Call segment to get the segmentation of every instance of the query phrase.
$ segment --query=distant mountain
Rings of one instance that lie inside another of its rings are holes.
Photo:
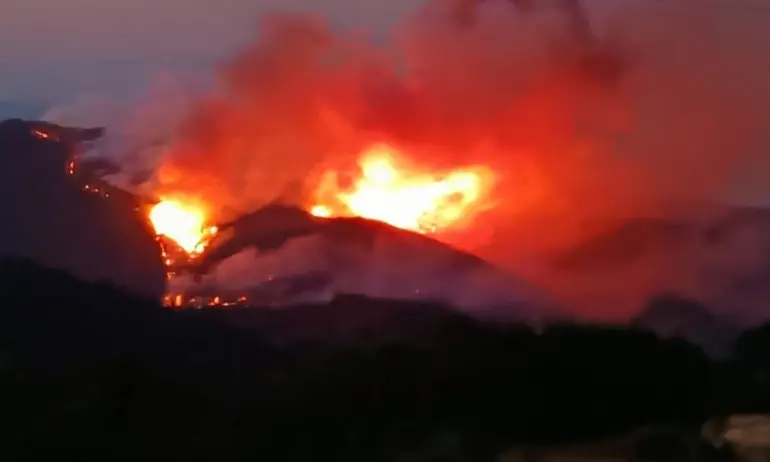
[[[566,269],[595,269],[600,267],[628,263],[652,253],[664,252],[679,248],[685,240],[705,249],[713,249],[726,244],[740,233],[752,230],[760,231],[770,227],[770,209],[759,207],[734,207],[726,206],[715,210],[709,216],[697,217],[638,218],[627,220],[558,256],[553,262],[558,267]]]
[[[580,270],[606,268],[629,263],[650,253],[664,252],[676,246],[683,240],[692,237],[694,230],[691,224],[686,222],[664,219],[640,219],[627,220],[616,227],[577,246],[560,255],[553,261],[554,265],[562,269],[571,270]]]
[[[729,354],[733,344],[742,331],[728,316],[716,314],[707,306],[697,301],[674,295],[663,295],[652,300],[641,313],[632,320],[631,325],[638,328],[650,330],[665,338],[679,338],[698,345],[711,355],[721,357]]]
[[[621,318],[636,311],[651,298],[666,293],[676,294],[705,303],[719,313],[724,313],[746,325],[770,319],[770,209],[757,207],[715,206],[694,214],[671,215],[664,218],[647,218],[631,219],[616,225],[563,253],[551,261],[552,276],[564,296],[602,305],[607,313],[619,313]]]

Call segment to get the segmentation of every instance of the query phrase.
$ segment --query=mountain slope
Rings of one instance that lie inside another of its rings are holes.
[[[200,282],[214,294],[218,291],[260,293],[261,289],[282,284],[292,287],[292,281],[301,280],[312,286],[316,297],[328,297],[335,293],[356,293],[372,297],[427,300],[447,303],[477,315],[509,317],[517,319],[536,319],[550,314],[550,300],[541,289],[477,257],[420,234],[396,228],[385,223],[358,218],[316,218],[295,207],[271,204],[242,219],[251,224],[233,228],[234,234],[214,241],[201,258],[194,263],[199,273],[207,274]],[[172,282],[172,288],[182,291],[196,290],[189,279]],[[287,293],[284,304],[298,301]]]
[[[571,249],[552,261],[549,275],[555,288],[564,298],[596,304],[600,316],[628,317],[650,298],[666,293],[673,293],[697,300],[743,324],[751,324],[770,318],[770,209],[751,207],[725,207],[712,208],[706,213],[655,218],[629,220]]]
[[[50,268],[65,269],[86,280],[105,280],[148,298],[161,299],[165,285],[165,271],[158,247],[148,223],[131,208],[113,203],[97,195],[85,192],[67,176],[67,164],[77,150],[79,142],[91,140],[101,135],[100,129],[85,130],[69,129],[48,124],[18,120],[8,120],[0,123],[0,220],[4,225],[0,230],[0,256],[28,258]]]

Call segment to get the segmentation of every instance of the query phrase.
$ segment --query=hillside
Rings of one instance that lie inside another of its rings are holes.
[[[420,300],[450,304],[474,315],[533,321],[551,316],[554,309],[545,293],[534,285],[475,256],[418,233],[396,228],[385,223],[359,218],[317,218],[296,207],[279,204],[269,204],[237,220],[233,229],[226,229],[210,243],[209,248],[186,269],[202,275],[199,287],[184,279],[172,281],[171,288],[188,294],[195,293],[246,295],[280,304],[308,298],[326,299],[336,293],[353,293],[374,297]]]
[[[72,129],[39,122],[12,119],[0,123],[0,221],[6,224],[0,231],[0,256],[28,258],[50,268],[65,269],[87,280],[105,280],[129,289],[142,296],[157,300],[164,294],[165,272],[158,248],[148,223],[128,205],[105,201],[102,197],[82,191],[67,175],[68,164],[79,151],[81,143],[101,137],[102,129]]]
[[[770,259],[770,209],[754,207],[714,206],[706,213],[671,215],[664,218],[642,218],[626,220],[560,255],[552,261],[549,275],[554,282],[550,289],[580,305],[581,301],[594,305],[593,310],[600,317],[627,319],[636,313],[649,299],[666,294],[673,294],[699,301],[717,314],[727,316],[735,323],[744,327],[770,320]]]

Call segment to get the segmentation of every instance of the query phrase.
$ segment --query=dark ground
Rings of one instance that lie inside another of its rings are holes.
[[[652,334],[630,329],[572,325],[554,326],[538,334],[525,327],[480,324],[439,307],[351,298],[340,299],[326,306],[289,308],[273,316],[272,335],[248,320],[254,311],[218,309],[172,311],[129,297],[109,287],[84,283],[64,273],[40,269],[24,262],[10,261],[0,264],[0,291],[3,295],[0,324],[2,435],[3,460],[27,460],[35,457],[96,456],[118,460],[145,460],[156,457],[201,460],[391,460],[426,448],[445,435],[452,435],[455,457],[467,452],[469,458],[441,460],[486,460],[508,448],[524,444],[561,444],[601,439],[655,423],[696,430],[707,417],[743,411],[770,410],[766,391],[770,344],[770,326],[742,334],[736,345],[734,359],[714,362],[697,347],[682,341],[658,339]],[[326,320],[338,319],[339,341],[275,335],[277,318],[297,328],[310,310],[323,311]],[[356,326],[353,319],[369,316],[372,311],[379,313],[378,322]]]
[[[730,353],[720,360],[711,359],[701,348],[681,340],[663,340],[642,329],[660,313],[682,312],[687,323],[702,322],[700,304],[675,296],[656,299],[635,329],[579,325],[556,325],[539,332],[522,325],[482,324],[441,306],[343,296],[325,306],[297,306],[274,312],[260,307],[170,311],[149,300],[159,300],[164,290],[163,264],[147,223],[127,207],[117,207],[97,195],[84,192],[63,173],[73,145],[60,140],[82,132],[60,132],[55,141],[30,135],[30,123],[10,121],[0,124],[0,222],[0,395],[0,461],[96,456],[104,460],[227,460],[433,461],[444,460],[491,461],[509,448],[571,444],[614,437],[639,428],[675,428],[675,436],[693,435],[707,418],[731,413],[770,411],[770,325],[722,341]],[[682,446],[654,438],[632,444],[623,455],[649,460],[682,460]],[[704,445],[697,460],[716,460],[716,453]]]

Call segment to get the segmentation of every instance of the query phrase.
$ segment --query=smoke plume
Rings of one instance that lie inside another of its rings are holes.
[[[590,217],[652,213],[663,202],[710,199],[725,194],[732,171],[762,150],[770,108],[770,91],[765,84],[770,68],[758,58],[761,30],[741,31],[738,14],[705,8],[637,8],[609,25],[608,30],[624,30],[617,38],[599,29],[599,37],[618,45],[630,67],[615,86],[596,84],[576,70],[571,37],[558,29],[554,11],[522,15],[502,2],[479,6],[472,28],[457,26],[449,2],[432,2],[400,25],[388,47],[379,47],[330,30],[322,17],[277,13],[261,18],[256,39],[219,72],[220,92],[198,102],[183,120],[158,174],[162,189],[202,195],[207,202],[242,212],[281,195],[300,202],[313,186],[319,171],[331,165],[351,165],[363,146],[380,141],[398,143],[416,163],[438,167],[482,162],[499,172],[495,216],[512,223],[551,215],[563,222],[561,234]]]
[[[433,0],[397,25],[386,45],[375,45],[351,33],[333,31],[322,16],[275,13],[260,18],[253,42],[217,72],[217,89],[181,110],[182,118],[172,127],[151,123],[146,128],[174,129],[159,151],[153,183],[157,193],[200,197],[223,220],[279,197],[304,206],[324,169],[351,167],[364,147],[381,141],[399,146],[410,160],[428,169],[481,163],[496,172],[492,209],[470,227],[487,238],[467,248],[501,265],[526,270],[529,261],[572,246],[618,218],[668,215],[671,205],[719,200],[729,194],[740,168],[765,156],[770,118],[770,65],[762,50],[770,41],[770,31],[744,10],[703,6],[697,1],[631,3],[593,30],[602,52],[617,57],[624,66],[616,81],[599,78],[581,68],[581,49],[556,9],[533,8],[525,14],[505,2],[486,1],[469,10],[455,1]],[[143,135],[133,132],[123,143],[133,143]],[[139,112],[134,121],[155,116]],[[471,11],[473,21],[457,19]]]

